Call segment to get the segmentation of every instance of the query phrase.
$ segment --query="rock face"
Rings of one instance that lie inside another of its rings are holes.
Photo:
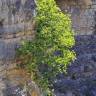
[[[72,26],[76,34],[81,35],[86,35],[95,34],[96,29],[95,24],[96,26],[96,13],[95,15],[96,11],[96,0],[56,0],[56,1],[58,5],[64,13],[69,13],[71,16],[72,22]]]
[[[96,36],[94,35],[86,35],[80,36],[80,35],[75,37],[76,39],[76,44],[73,49],[74,49],[77,55],[77,59],[69,66],[67,72],[68,70],[68,74],[66,75],[62,74],[58,76],[57,77],[56,83],[54,84],[56,91],[57,95],[55,96],[96,96]]]
[[[15,49],[18,47],[21,40],[29,40],[33,38],[34,36],[34,23],[33,19],[35,15],[35,11],[36,5],[35,0],[0,0],[0,96],[30,96],[26,90],[25,92],[24,85],[19,84],[21,80],[23,84],[24,83],[23,81],[25,77],[25,75],[22,75],[20,70],[14,69],[16,68],[16,64],[14,63],[15,55]],[[13,73],[16,72],[15,74]],[[35,90],[33,87],[32,88]],[[36,96],[35,94],[34,96]],[[19,74],[16,74],[17,73]],[[29,83],[29,80],[28,81]]]
[[[13,51],[14,48],[13,47],[16,47],[13,42],[13,41],[15,42],[16,40],[16,42],[20,40],[20,39],[24,39],[25,37],[25,39],[29,36],[27,35],[31,35],[33,30],[32,27],[33,29],[32,25],[33,27],[32,21],[35,14],[35,6],[36,8],[35,1],[33,0],[0,0],[0,39],[1,37],[0,42],[1,43],[0,50],[1,48],[0,53],[1,53],[0,55],[0,59],[7,58],[11,58],[11,60],[14,55],[13,54],[14,52]],[[10,46],[14,46],[11,48],[13,48],[11,51],[10,49],[10,53],[7,49],[9,48],[9,49],[12,47]],[[11,52],[12,50],[12,55],[11,56]],[[8,43],[9,41],[10,45]],[[7,44],[4,44],[5,43]]]
[[[6,24],[10,25],[14,24],[18,23],[17,24],[22,22],[30,20],[35,13],[35,6],[36,8],[35,1],[33,0],[0,0],[0,20],[3,20],[2,24],[3,22],[4,26]]]

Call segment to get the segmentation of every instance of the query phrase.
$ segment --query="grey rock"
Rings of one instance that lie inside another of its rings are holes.
[[[24,40],[28,38],[28,35],[25,34],[27,34],[26,31],[34,31],[32,25],[33,19],[35,15],[36,4],[34,0],[0,0],[0,96],[30,96],[21,84],[18,84],[19,82],[23,77],[13,76],[13,77],[8,78],[8,70],[13,69],[17,66],[12,63],[14,63],[13,61],[15,58],[16,52],[16,48],[19,47],[21,40]],[[32,39],[30,35],[29,37]],[[18,83],[14,82],[17,81]]]

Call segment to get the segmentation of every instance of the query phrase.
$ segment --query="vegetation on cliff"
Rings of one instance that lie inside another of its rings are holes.
[[[42,90],[44,96],[52,96],[52,87],[53,89],[52,83],[57,74],[64,72],[66,72],[67,67],[70,63],[75,58],[75,54],[74,51],[70,50],[75,43],[74,36],[73,32],[71,28],[71,21],[68,15],[67,14],[63,14],[56,5],[55,1],[53,0],[38,0],[37,4],[37,8],[36,25],[36,31],[35,38],[31,41],[27,41],[22,43],[22,46],[18,49],[17,54],[20,59],[21,57],[21,62],[20,66],[26,68],[32,75],[32,81],[33,79]]]

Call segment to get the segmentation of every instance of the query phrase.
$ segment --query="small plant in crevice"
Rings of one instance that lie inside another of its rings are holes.
[[[53,96],[53,91],[52,93],[53,87],[52,82],[53,84],[55,76],[60,73],[66,72],[67,67],[70,63],[71,61],[75,59],[75,55],[74,51],[70,50],[75,43],[74,36],[73,32],[71,28],[71,21],[68,15],[67,14],[63,14],[57,6],[54,0],[38,0],[37,3],[37,15],[35,19],[36,21],[36,30],[35,37],[32,41],[28,41],[22,42],[22,46],[18,49],[17,50],[17,56],[20,60],[20,66],[25,68],[26,69],[32,74],[32,78],[41,89],[43,94],[43,96]]]

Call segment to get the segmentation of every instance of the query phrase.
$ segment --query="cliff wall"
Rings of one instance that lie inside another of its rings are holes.
[[[95,33],[96,29],[96,0],[56,0],[56,1],[58,5],[64,13],[69,13],[71,15],[72,23],[73,30],[74,30],[76,34],[81,35],[86,35],[95,34],[96,32]]]
[[[34,36],[34,20],[36,4],[34,0],[0,0],[0,96],[32,96],[28,93],[30,89],[31,90],[35,90],[36,86],[29,80],[32,80],[28,77],[26,77],[26,72],[24,70],[16,69],[15,57],[16,49],[17,48],[20,46],[20,42],[23,40],[31,40]],[[27,85],[31,88],[27,90],[24,86]],[[36,93],[32,93],[35,95],[33,96],[38,96],[34,94]]]

